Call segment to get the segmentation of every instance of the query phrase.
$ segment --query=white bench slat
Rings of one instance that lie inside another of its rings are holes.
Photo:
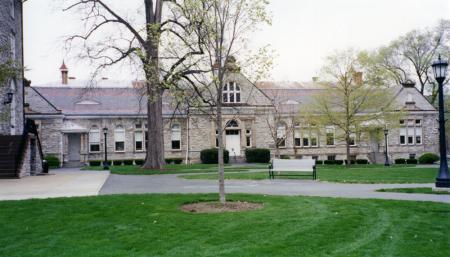
[[[272,170],[275,171],[313,171],[313,167],[315,166],[315,160],[313,159],[294,159],[296,160],[288,159],[274,159],[272,163]]]

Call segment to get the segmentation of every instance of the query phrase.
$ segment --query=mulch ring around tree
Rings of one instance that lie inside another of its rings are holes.
[[[181,210],[185,212],[194,213],[214,213],[237,212],[242,212],[262,209],[265,206],[261,203],[255,203],[236,201],[225,202],[227,204],[222,204],[218,202],[201,202],[191,203],[185,204],[181,206]]]

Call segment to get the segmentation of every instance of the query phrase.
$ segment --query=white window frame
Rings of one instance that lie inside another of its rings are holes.
[[[223,103],[231,103],[229,104],[236,103],[241,103],[242,98],[241,97],[241,90],[239,84],[238,86],[236,82],[228,82],[224,87],[222,97]],[[231,101],[231,97],[233,97],[233,101]]]
[[[357,140],[356,133],[350,133],[349,137],[351,141],[352,139],[353,143],[349,144],[349,146],[357,146]]]
[[[417,145],[422,145],[423,143],[423,131],[422,127],[418,126],[415,127],[415,132],[414,143]],[[420,142],[418,144],[418,138],[420,138]]]
[[[277,128],[276,135],[277,140],[276,145],[277,143],[278,148],[286,148],[286,133],[287,129],[286,128],[286,124],[282,123],[278,123],[280,124],[277,124]],[[278,142],[282,142],[282,144],[280,143]]]
[[[301,129],[297,126],[294,129],[294,147],[301,147],[302,145]],[[297,146],[296,141],[298,138],[299,143]]]
[[[319,146],[319,139],[318,132],[315,130],[310,130],[310,144],[312,148],[318,148]],[[313,139],[315,139],[315,143],[313,146]]]
[[[178,123],[176,123],[171,125],[171,149],[174,150],[181,150],[181,125]],[[178,148],[174,148],[174,142],[175,142],[178,141]]]
[[[144,138],[145,136],[143,131],[141,130],[136,130],[134,133],[134,150],[137,152],[143,152],[145,149],[145,142]],[[137,143],[140,142],[141,144],[141,149],[138,149],[137,147]],[[140,140],[138,140],[138,135],[140,135]]]
[[[325,128],[325,142],[326,146],[335,146],[335,128],[331,126]],[[328,144],[328,137],[331,133],[332,135],[332,144]]]
[[[100,144],[101,140],[101,135],[100,130],[98,126],[95,125],[91,127],[91,128],[89,131],[88,142],[89,140],[89,153],[99,153],[101,152],[101,148]],[[94,145],[98,145],[98,151],[93,151],[91,147]],[[94,135],[92,134],[98,134],[97,136],[98,140],[93,140]]]
[[[246,147],[250,147],[248,148],[252,147],[252,130],[250,129],[246,129]]]
[[[120,125],[119,125],[115,127],[114,132],[114,146],[115,152],[125,152],[125,150],[126,132],[124,127]],[[123,143],[123,150],[118,150],[117,143]],[[121,141],[120,138],[121,133],[123,135],[123,139]]]

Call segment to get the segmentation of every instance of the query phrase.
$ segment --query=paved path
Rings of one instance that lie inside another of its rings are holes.
[[[375,190],[384,188],[425,187],[432,187],[434,184],[347,184],[322,182],[307,180],[275,180],[261,180],[257,181],[235,180],[226,180],[226,192],[231,193],[266,194],[275,195],[301,195],[312,196],[337,197],[371,199],[390,199],[420,201],[429,201],[450,203],[450,195],[416,194],[375,192]],[[219,190],[217,181],[211,180],[190,180],[177,177],[179,175],[132,176],[134,175],[111,175],[102,188],[99,194],[129,194],[152,193],[215,193]]]
[[[72,169],[65,169],[51,170],[49,175],[25,177],[21,179],[4,179],[0,180],[0,200],[19,200],[35,198],[70,197],[75,196],[87,196],[98,195],[99,191],[105,182],[109,175],[109,171],[81,171],[76,168]]]

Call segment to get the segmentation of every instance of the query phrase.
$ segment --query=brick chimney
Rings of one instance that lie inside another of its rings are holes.
[[[362,85],[363,83],[363,73],[361,72],[355,72],[353,76],[353,79],[356,85]]]
[[[63,85],[67,85],[68,83],[68,70],[67,65],[66,67],[64,60],[60,68],[61,73],[62,83]]]

